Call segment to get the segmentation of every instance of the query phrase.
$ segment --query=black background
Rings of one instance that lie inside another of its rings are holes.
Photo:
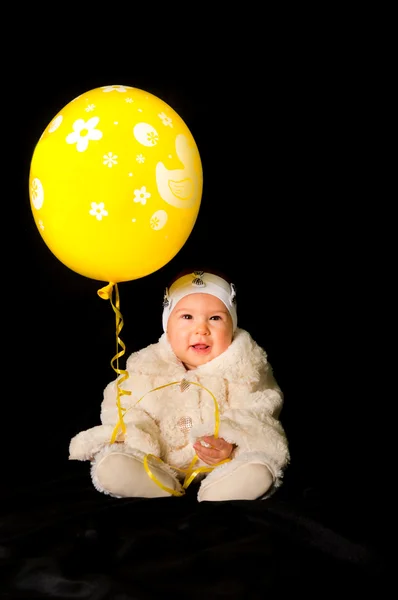
[[[188,241],[173,260],[151,276],[119,285],[124,327],[121,334],[128,353],[157,340],[161,334],[161,305],[164,287],[175,273],[187,266],[209,265],[227,271],[237,286],[239,323],[266,349],[276,377],[286,397],[281,417],[291,443],[292,462],[286,475],[286,492],[293,499],[328,503],[336,520],[357,520],[359,530],[366,521],[367,535],[378,534],[380,515],[375,516],[383,460],[378,455],[384,434],[372,408],[377,380],[377,353],[371,357],[367,343],[370,315],[365,306],[378,215],[374,203],[366,209],[364,190],[369,190],[369,174],[360,161],[363,111],[358,98],[358,65],[355,54],[342,60],[336,40],[320,53],[322,30],[309,42],[306,36],[261,38],[254,49],[248,49],[237,34],[230,48],[218,45],[213,31],[214,50],[207,49],[206,29],[200,29],[201,53],[189,54],[196,42],[186,38],[183,53],[158,44],[156,60],[137,59],[137,46],[115,47],[112,61],[105,48],[85,46],[84,60],[64,51],[63,44],[28,50],[8,87],[10,96],[7,129],[11,147],[3,163],[8,198],[4,220],[3,345],[3,462],[9,487],[38,482],[69,471],[68,442],[76,432],[98,424],[103,388],[114,375],[110,362],[115,352],[115,320],[111,306],[96,294],[103,282],[92,281],[68,269],[53,256],[38,234],[30,209],[28,183],[30,160],[41,133],[59,110],[82,92],[104,85],[120,84],[141,88],[162,98],[183,118],[195,138],[202,159],[204,183],[201,211]],[[363,313],[368,323],[364,332]]]

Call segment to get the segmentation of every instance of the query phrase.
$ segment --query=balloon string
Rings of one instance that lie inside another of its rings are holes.
[[[182,491],[176,491],[162,484],[155,476],[150,469],[148,463],[148,458],[164,463],[162,459],[152,454],[146,454],[144,458],[144,467],[149,477],[160,487],[165,491],[175,496],[181,496],[185,494],[185,491],[199,473],[210,472],[216,467],[232,460],[228,458],[212,466],[205,467],[205,466],[194,468],[195,463],[198,461],[198,455],[194,456],[188,468],[180,468],[172,465],[171,468],[186,475],[182,487]],[[136,406],[148,394],[165,388],[171,386],[180,385],[184,382],[185,384],[198,386],[209,393],[214,403],[214,414],[215,418],[214,437],[218,438],[219,433],[220,419],[219,407],[216,397],[208,388],[197,382],[185,380],[171,382],[155,387],[144,394],[134,405],[127,409],[127,412]],[[120,421],[116,426],[115,431],[117,431],[120,425]]]
[[[111,283],[97,291],[98,295],[103,299],[110,300],[111,305],[115,313],[116,327],[116,353],[111,360],[111,366],[118,375],[122,375],[123,376],[117,379],[117,398],[118,422],[113,432],[111,439],[111,443],[115,442],[119,429],[121,429],[124,435],[126,432],[126,427],[124,422],[123,415],[126,409],[122,407],[120,399],[122,395],[131,395],[131,391],[121,389],[120,386],[129,376],[128,371],[119,368],[119,358],[125,354],[126,346],[119,336],[120,333],[124,325],[124,321],[120,311],[120,300],[118,287],[117,283]],[[113,302],[113,293],[115,293],[115,302]],[[119,351],[119,346],[122,349]]]

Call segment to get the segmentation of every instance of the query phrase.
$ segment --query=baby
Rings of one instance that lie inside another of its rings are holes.
[[[76,434],[70,442],[70,459],[91,461],[91,478],[97,490],[115,497],[158,497],[183,495],[192,481],[198,482],[198,501],[250,500],[269,497],[282,482],[283,473],[289,462],[288,442],[279,418],[283,402],[283,395],[275,380],[265,351],[256,343],[248,332],[237,327],[236,295],[234,286],[221,277],[208,272],[197,271],[178,278],[165,293],[163,305],[163,333],[159,341],[131,354],[127,359],[121,397],[118,388],[121,377],[106,385],[101,410],[101,425]]]

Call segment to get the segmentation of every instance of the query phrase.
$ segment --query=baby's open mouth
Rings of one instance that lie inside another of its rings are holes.
[[[191,348],[196,354],[207,354],[211,351],[211,347],[209,345],[203,344],[194,344],[196,345],[192,345]]]

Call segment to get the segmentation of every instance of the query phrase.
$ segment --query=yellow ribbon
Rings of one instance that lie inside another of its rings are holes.
[[[199,473],[212,471],[214,468],[230,461],[229,457],[213,466],[203,467],[199,467],[195,470],[192,469],[193,465],[197,460],[197,456],[194,457],[190,465],[187,469],[183,469],[173,466],[171,468],[186,474],[181,491],[174,490],[162,484],[149,469],[148,462],[148,458],[151,458],[163,463],[162,459],[152,454],[147,454],[144,458],[144,467],[149,477],[160,487],[165,491],[175,496],[184,496],[185,491]]]
[[[162,459],[152,454],[146,454],[143,463],[148,476],[160,487],[165,491],[175,496],[181,496],[185,494],[185,491],[199,473],[212,471],[216,467],[230,461],[229,457],[213,466],[193,468],[198,459],[197,455],[194,456],[188,468],[184,469],[173,466],[171,468],[180,472],[185,473],[185,477],[182,488],[182,491],[177,491],[164,485],[157,479],[148,466],[148,458],[152,458],[157,461],[163,463]],[[214,437],[218,438],[220,420],[218,403],[213,393],[206,387],[196,382],[184,380],[188,384],[200,387],[209,393],[214,402],[215,414],[215,422]],[[152,389],[147,392],[138,400],[134,406],[129,408],[128,410],[132,409],[148,394],[173,385],[181,385],[182,381],[174,381],[157,387]],[[119,422],[116,427],[118,428],[120,424]]]
[[[119,335],[124,325],[124,321],[120,311],[120,301],[117,283],[110,282],[108,285],[100,289],[97,293],[102,299],[109,300],[115,313],[116,321],[116,353],[111,360],[111,366],[118,375],[122,375],[122,377],[117,380],[117,395],[118,423],[112,434],[111,443],[115,442],[119,429],[121,429],[124,435],[126,431],[126,428],[123,417],[123,413],[126,409],[121,406],[120,397],[123,395],[131,395],[131,391],[124,390],[120,388],[120,384],[124,382],[129,376],[128,371],[119,369],[119,358],[125,354],[126,348]],[[113,292],[115,292],[115,302],[113,302]],[[119,352],[119,345],[122,348]],[[114,364],[116,361],[116,367]]]

